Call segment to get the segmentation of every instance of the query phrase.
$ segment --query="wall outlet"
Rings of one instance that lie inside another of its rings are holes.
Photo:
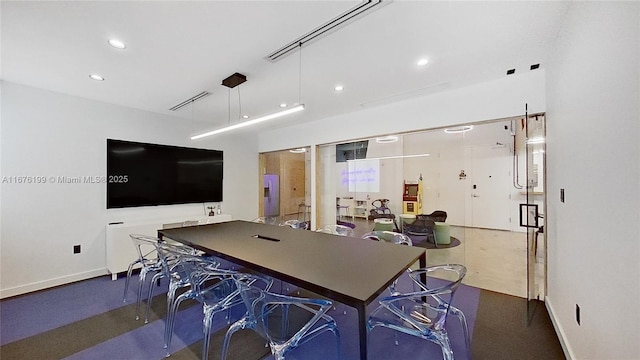
[[[575,305],[576,311],[576,321],[579,326],[581,325],[581,323],[580,308],[578,304]]]
[[[81,245],[74,245],[73,248],[73,253],[76,254],[81,253]]]

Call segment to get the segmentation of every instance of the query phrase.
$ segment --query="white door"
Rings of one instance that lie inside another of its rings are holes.
[[[467,182],[468,187],[466,193],[470,199],[467,219],[472,227],[506,230],[510,230],[510,208],[511,202],[510,198],[511,180],[510,170],[512,165],[508,146],[474,146],[469,149],[470,171]]]

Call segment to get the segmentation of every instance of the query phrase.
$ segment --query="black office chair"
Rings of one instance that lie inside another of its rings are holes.
[[[434,221],[437,222],[445,222],[447,217],[447,213],[444,211],[439,210],[435,210],[430,214],[426,215]]]
[[[370,210],[370,215],[368,216],[368,220],[373,220],[381,218],[385,218],[393,220],[394,227],[396,231],[399,231],[397,224],[395,220],[395,215],[391,213],[391,211],[387,205],[390,200],[388,199],[375,199],[371,204],[374,208]]]
[[[437,244],[435,234],[435,224],[434,220],[427,215],[422,214],[420,215],[416,215],[415,221],[411,224],[407,224],[402,228],[406,234],[411,235],[425,236],[428,242],[433,242],[437,248]]]

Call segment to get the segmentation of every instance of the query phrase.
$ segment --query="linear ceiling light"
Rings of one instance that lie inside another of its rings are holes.
[[[444,130],[445,133],[454,134],[459,133],[463,133],[469,131],[473,129],[473,125],[467,125],[463,126],[455,128],[448,128]]]
[[[360,159],[346,160],[349,162],[353,162],[371,160],[376,160],[397,159],[412,158],[423,157],[427,157],[431,155],[429,153],[425,153],[426,154],[405,155],[387,156],[371,158]]]
[[[380,137],[378,137],[375,139],[377,143],[390,143],[397,142],[399,138],[397,137],[399,136],[389,135],[388,136]]]
[[[297,112],[304,110],[304,103],[296,106],[289,109],[285,110],[272,114],[264,116],[251,120],[245,122],[239,123],[215,130],[201,134],[197,135],[191,137],[191,140],[194,140],[209,136],[218,134],[229,131],[259,123],[277,118]]]

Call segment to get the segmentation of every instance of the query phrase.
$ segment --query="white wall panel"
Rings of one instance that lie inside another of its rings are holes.
[[[548,213],[546,217],[548,237],[548,305],[572,359],[640,359],[640,242],[639,132],[640,126],[640,6],[637,2],[573,2],[556,45],[555,58],[548,66],[547,157]],[[576,324],[575,304],[581,307],[581,325]],[[560,189],[565,189],[565,203],[559,201]]]
[[[0,295],[4,297],[75,281],[105,273],[105,225],[110,222],[124,222],[150,220],[156,218],[205,216],[205,204],[198,204],[106,210],[106,185],[100,184],[59,183],[58,177],[106,176],[106,139],[111,138],[154,143],[224,150],[225,162],[223,212],[233,215],[234,219],[251,218],[257,215],[257,145],[254,138],[219,138],[193,143],[189,138],[191,126],[180,119],[61,94],[10,83],[2,82],[2,114],[1,153],[2,177],[21,176],[42,176],[48,179],[46,184],[27,184],[3,183],[1,207],[1,274]],[[73,245],[82,245],[81,254],[73,254]]]

